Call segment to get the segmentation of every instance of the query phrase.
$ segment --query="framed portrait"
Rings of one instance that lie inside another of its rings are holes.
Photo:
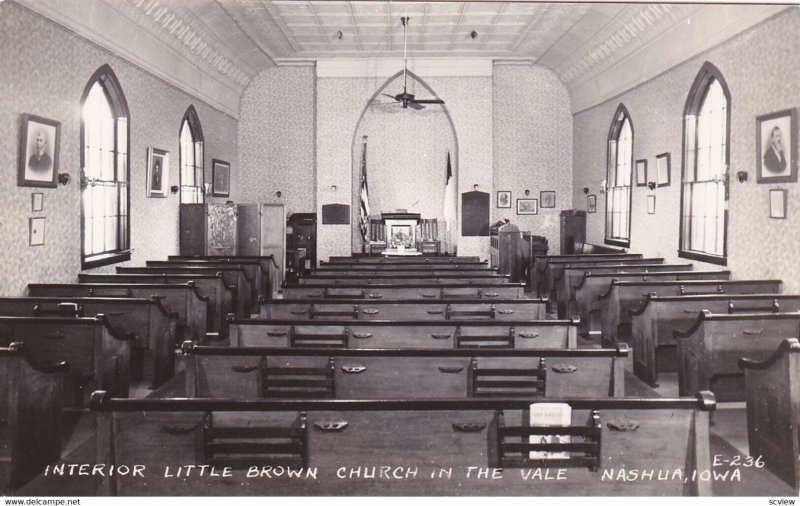
[[[656,196],[654,195],[648,195],[647,198],[647,213],[650,214],[655,214],[656,204]]]
[[[757,183],[770,183],[797,182],[797,165],[795,156],[797,140],[797,135],[795,119],[795,108],[756,117]]]
[[[670,153],[663,153],[656,156],[656,177],[655,182],[657,183],[657,187],[665,187],[670,186],[671,180]]]
[[[41,212],[43,209],[43,193],[39,192],[34,192],[31,196],[31,212]]]
[[[597,195],[593,194],[587,196],[587,213],[596,213],[596,196]]]
[[[769,193],[770,199],[770,218],[777,219],[785,219],[787,212],[787,196],[788,190],[784,189],[771,189]]]
[[[169,152],[155,148],[149,148],[148,151],[146,176],[147,174],[146,197],[167,197],[167,186],[169,174]]]
[[[542,208],[556,208],[556,191],[540,191],[540,204]]]
[[[647,186],[647,159],[642,159],[640,160],[636,160],[635,164],[636,170],[636,186]]]
[[[230,193],[230,163],[216,159],[212,159],[212,179],[213,183],[212,190],[212,196],[225,197],[229,197]]]
[[[497,208],[511,208],[512,206],[511,202],[512,192],[510,191],[497,191]]]
[[[55,188],[57,184],[57,179],[59,163],[60,137],[60,122],[29,114],[23,114],[20,135],[18,167],[18,186],[43,187]]]
[[[29,246],[39,246],[45,244],[45,229],[46,219],[43,217],[33,217],[29,219]]]
[[[517,199],[516,201],[517,207],[516,211],[517,215],[534,215],[538,214],[539,207],[539,203],[538,199]]]

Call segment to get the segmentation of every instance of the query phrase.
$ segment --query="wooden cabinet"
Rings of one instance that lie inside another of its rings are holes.
[[[285,208],[283,204],[238,204],[238,255],[247,256],[267,256],[271,255],[278,266],[277,271],[276,289],[282,283],[285,270],[285,257],[286,253],[285,234]]]
[[[317,218],[316,213],[294,213],[288,218],[287,225],[287,249],[293,257],[295,262],[294,267],[298,270],[305,270],[317,267],[317,249],[316,245],[317,239]]]
[[[224,204],[210,203],[202,204],[180,204],[180,255],[237,255],[237,208],[235,204],[229,203]]]
[[[581,210],[563,210],[560,214],[560,254],[572,254],[576,253],[576,245],[586,243],[586,212]]]

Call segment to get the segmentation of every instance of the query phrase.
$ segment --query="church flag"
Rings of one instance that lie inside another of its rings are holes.
[[[446,165],[446,180],[444,194],[443,217],[444,217],[445,241],[444,251],[448,253],[455,253],[454,231],[456,226],[456,215],[457,211],[456,204],[456,194],[455,183],[452,170],[450,154],[448,150]]]
[[[362,141],[363,147],[361,161],[361,174],[360,197],[360,229],[363,241],[366,244],[369,238],[368,234],[369,230],[369,218],[370,214],[369,203],[367,177],[367,167],[366,163],[367,145],[367,136],[363,136]]]

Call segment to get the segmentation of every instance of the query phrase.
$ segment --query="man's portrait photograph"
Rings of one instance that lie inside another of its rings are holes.
[[[22,120],[20,138],[18,186],[56,187],[58,169],[58,159],[60,128],[60,123],[52,120],[24,113]]]
[[[166,188],[168,179],[169,157],[169,152],[167,151],[149,147],[148,152],[146,197],[167,197]]]
[[[757,178],[759,183],[768,183],[789,182],[797,180],[796,162],[794,154],[796,143],[796,137],[794,115],[794,110],[792,109],[757,117]]]

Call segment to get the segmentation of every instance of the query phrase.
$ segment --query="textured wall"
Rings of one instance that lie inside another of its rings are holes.
[[[572,205],[572,123],[570,99],[566,88],[552,72],[542,67],[496,64],[493,71],[494,157],[494,191],[492,198],[493,220],[508,218],[523,230],[547,237],[551,251],[559,251],[559,214],[562,209],[569,209]],[[540,191],[556,191],[556,208],[539,209],[539,215],[516,215],[516,202],[518,198],[540,199]],[[497,208],[496,191],[512,191],[512,209]],[[526,189],[531,190],[528,198],[523,194]]]
[[[288,66],[267,69],[254,78],[242,96],[239,121],[240,177],[248,183],[240,187],[240,201],[251,203],[285,203],[287,213],[300,212],[315,212],[316,187],[315,160],[315,71],[313,66]],[[275,196],[276,191],[282,191],[281,199]]]
[[[171,152],[169,185],[178,184],[178,138],[181,118],[191,103],[197,110],[205,136],[206,181],[211,181],[211,158],[219,158],[232,163],[231,198],[235,198],[239,184],[237,176],[236,120],[213,109],[55,24],[13,3],[5,2],[0,5],[0,158],[0,191],[4,196],[0,233],[4,241],[0,275],[0,295],[21,295],[29,282],[73,281],[80,269],[80,99],[89,78],[102,64],[109,64],[117,75],[128,102],[130,114],[131,240],[134,264],[178,252],[178,197],[173,195],[165,199],[146,198],[144,186],[147,147],[156,147]],[[20,118],[23,113],[31,113],[61,122],[60,172],[71,174],[72,183],[54,189],[17,187],[16,182]],[[47,217],[45,246],[28,247],[28,218],[35,215]],[[31,195],[34,191],[44,193],[44,210],[39,213],[31,213]]]
[[[360,140],[354,140],[362,112],[369,99],[386,82],[383,78],[331,78],[317,78],[317,212],[321,213],[321,205],[331,203],[352,204],[353,186],[353,163],[359,159],[353,152],[353,146],[360,149]],[[459,193],[472,190],[472,184],[479,184],[482,191],[492,191],[492,109],[491,77],[437,77],[424,80],[438,96],[443,97],[454,124],[459,151],[453,154],[453,162],[458,171]],[[323,260],[332,255],[347,255],[351,254],[352,232],[358,230],[355,226],[350,229],[340,225],[323,225],[319,224],[318,257]],[[459,238],[459,255],[478,255],[486,259],[488,253],[488,238]],[[337,186],[337,192],[330,191],[332,184]],[[381,211],[374,208],[373,213]]]
[[[761,115],[798,106],[797,84],[800,80],[800,57],[797,50],[796,35],[800,29],[800,13],[795,8],[754,28],[611,101],[576,115],[573,124],[574,168],[573,199],[576,208],[585,209],[586,198],[581,190],[585,185],[598,195],[598,213],[588,215],[587,241],[601,243],[604,235],[604,196],[599,193],[599,183],[605,176],[606,138],[614,111],[621,101],[630,111],[634,129],[634,159],[646,158],[650,166],[655,165],[655,155],[664,152],[672,153],[672,185],[652,192],[644,187],[633,187],[633,208],[631,250],[649,255],[663,256],[671,261],[676,261],[679,239],[682,115],[688,92],[704,61],[709,61],[722,72],[731,93],[731,174],[741,171],[749,172],[749,181],[743,184],[731,182],[728,239],[728,265],[737,279],[758,277],[781,278],[785,282],[784,291],[800,291],[800,270],[797,265],[800,242],[799,214],[800,198],[797,183],[757,184],[755,168],[755,117]],[[768,191],[772,188],[788,188],[788,217],[784,220],[769,219]],[[657,195],[656,215],[646,214],[647,194]],[[714,268],[708,264],[698,263],[702,268]]]

